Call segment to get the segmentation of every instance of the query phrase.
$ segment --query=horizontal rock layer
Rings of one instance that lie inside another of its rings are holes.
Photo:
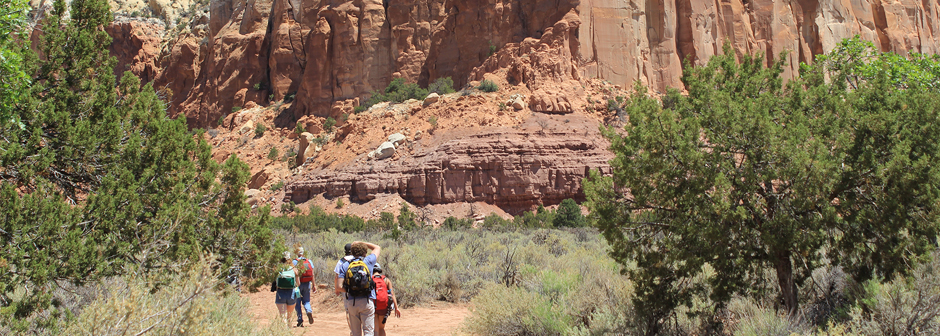
[[[251,101],[262,105],[294,94],[293,120],[305,115],[329,116],[333,102],[369,96],[372,91],[385,87],[392,78],[399,77],[424,85],[437,78],[451,76],[459,87],[496,51],[515,44],[524,50],[526,38],[540,39],[550,30],[559,35],[557,22],[567,21],[568,36],[554,36],[556,54],[571,58],[559,64],[572,64],[581,73],[567,77],[604,79],[626,87],[639,80],[657,91],[681,86],[682,60],[702,65],[728,41],[738,54],[764,53],[769,60],[786,51],[789,56],[785,74],[792,77],[801,62],[812,62],[813,56],[830,50],[842,39],[858,35],[886,51],[936,53],[940,50],[940,5],[937,1],[913,0],[521,0],[463,1],[441,0],[212,0],[208,12],[192,22],[193,33],[186,33],[169,42],[160,57],[161,72],[157,75],[156,86],[172,92],[171,111],[186,114],[192,127],[215,125],[219,117]],[[126,68],[153,76],[149,67],[134,64],[152,64],[129,47],[113,48]],[[545,109],[564,109],[564,102],[549,92]],[[549,77],[537,76],[527,83],[532,88],[550,86]],[[127,29],[109,29],[113,34],[126,36]],[[573,12],[580,20],[565,18]],[[115,40],[139,42],[123,37]]]
[[[508,132],[485,133],[446,142],[439,146],[422,154],[400,160],[367,161],[345,168],[308,173],[306,180],[290,183],[286,188],[286,199],[299,203],[321,193],[329,197],[348,196],[353,201],[369,201],[379,194],[396,194],[417,205],[459,202],[485,202],[499,206],[512,212],[529,208],[535,204],[556,204],[567,198],[583,200],[582,180],[592,168],[606,174],[610,172],[609,160],[614,156],[606,149],[609,143],[594,132],[589,136],[583,132]]]

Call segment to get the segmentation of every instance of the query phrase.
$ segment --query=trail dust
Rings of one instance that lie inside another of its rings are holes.
[[[387,335],[468,335],[459,330],[464,320],[469,314],[468,306],[443,302],[436,302],[425,306],[401,309],[401,318],[389,317],[386,326]],[[309,324],[305,315],[304,327],[296,328],[296,315],[292,315],[291,330],[294,335],[349,335],[349,329],[346,322],[346,316],[340,298],[332,293],[331,289],[320,289],[318,293],[312,294],[311,303],[315,320],[313,324]],[[260,328],[264,328],[277,319],[278,313],[274,300],[274,293],[263,290],[259,292],[243,294],[250,300],[250,314]]]

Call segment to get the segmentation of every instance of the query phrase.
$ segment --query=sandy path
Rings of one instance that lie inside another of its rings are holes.
[[[465,335],[458,330],[462,322],[469,314],[467,306],[447,303],[436,302],[429,305],[401,310],[402,318],[389,317],[386,327],[387,335]],[[326,289],[312,296],[311,301],[313,306],[315,322],[311,325],[307,323],[305,316],[305,328],[294,328],[296,317],[292,318],[291,329],[295,335],[348,335],[349,331],[346,321],[345,312],[342,307],[342,303],[337,296],[326,294]],[[269,325],[277,316],[277,309],[274,303],[274,294],[266,291],[246,294],[250,302],[250,312],[254,320],[262,327]]]

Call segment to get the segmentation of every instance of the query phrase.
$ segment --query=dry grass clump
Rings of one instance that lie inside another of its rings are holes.
[[[101,295],[81,312],[74,321],[70,321],[63,334],[70,335],[134,335],[138,334],[157,335],[291,335],[282,323],[273,323],[267,330],[257,330],[248,313],[248,300],[241,297],[228,286],[220,285],[217,275],[210,272],[208,267],[194,267],[188,270],[168,277],[141,279],[130,276],[120,281],[112,281],[108,286],[99,288]]]

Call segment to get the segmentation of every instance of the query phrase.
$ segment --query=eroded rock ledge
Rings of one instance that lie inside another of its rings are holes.
[[[307,179],[288,184],[284,199],[298,203],[306,201],[319,193],[329,197],[349,196],[351,201],[364,202],[374,199],[377,194],[398,194],[406,200],[417,205],[463,202],[487,202],[508,210],[528,209],[537,204],[556,204],[567,198],[583,199],[582,180],[590,170],[596,169],[606,174],[610,172],[609,160],[614,156],[606,149],[610,143],[594,132],[590,133],[569,131],[562,132],[494,131],[446,142],[426,152],[397,161],[369,161],[341,169],[312,172]]]

